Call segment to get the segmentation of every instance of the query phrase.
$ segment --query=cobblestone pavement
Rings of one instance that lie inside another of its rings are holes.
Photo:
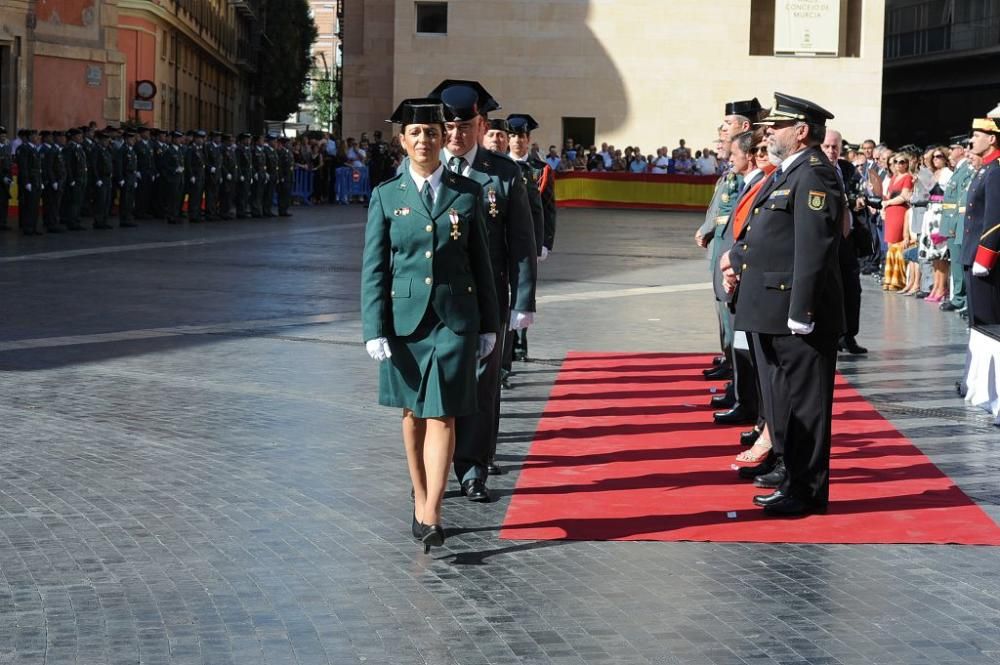
[[[357,311],[362,208],[298,208],[294,219],[173,227],[148,221],[139,228],[24,239],[10,232],[0,235],[3,462],[0,466],[0,663],[158,664],[561,664],[944,664],[1000,662],[1000,554],[995,548],[936,546],[856,546],[500,541],[497,536],[515,479],[561,359],[568,350],[712,351],[716,342],[705,261],[692,243],[695,215],[578,211],[562,212],[556,251],[543,268],[541,313],[530,337],[535,362],[522,366],[504,403],[502,461],[511,472],[492,481],[498,500],[488,505],[471,504],[451,493],[445,504],[448,545],[426,557],[409,536],[410,506],[396,412],[374,406],[377,372],[360,345]],[[951,385],[962,369],[964,332],[957,319],[919,301],[883,294],[865,282],[863,343],[873,350],[867,358],[845,358],[841,368],[862,392],[991,515],[1000,522],[1000,445],[984,414],[964,408]]]

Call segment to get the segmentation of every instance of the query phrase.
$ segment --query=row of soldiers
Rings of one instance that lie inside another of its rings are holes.
[[[123,129],[107,126],[103,131],[90,127],[71,128],[67,131],[19,130],[20,144],[12,155],[4,127],[0,127],[0,228],[5,228],[11,185],[17,183],[19,225],[24,236],[84,229],[81,219],[92,216],[94,229],[112,229],[111,216],[116,213],[120,227],[135,227],[137,219],[161,218],[174,225],[186,218],[193,223],[217,219],[274,217],[274,202],[279,216],[290,216],[295,162],[286,137],[271,133],[259,136],[243,133],[234,136],[216,131],[168,131],[151,128]]]

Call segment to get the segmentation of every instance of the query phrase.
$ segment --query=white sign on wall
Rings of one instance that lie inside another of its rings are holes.
[[[775,0],[774,45],[774,55],[814,56],[838,56],[841,40],[842,0]]]

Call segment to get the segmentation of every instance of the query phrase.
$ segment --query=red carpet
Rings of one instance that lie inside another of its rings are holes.
[[[714,426],[708,402],[712,385],[701,378],[701,370],[711,362],[708,355],[573,353],[565,360],[547,404],[502,527],[502,538],[522,540],[631,540],[826,543],[948,543],[1000,545],[1000,527],[838,375],[832,460],[830,513],[790,519],[767,518],[750,502],[754,494],[767,493],[737,479],[731,466],[738,451],[738,429]]]

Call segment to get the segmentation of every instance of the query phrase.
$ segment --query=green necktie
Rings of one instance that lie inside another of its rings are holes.
[[[452,172],[462,175],[464,171],[466,164],[466,160],[462,157],[452,156],[449,161],[449,167]]]
[[[434,206],[434,200],[432,187],[429,181],[426,180],[421,194],[423,201],[428,213],[432,213]]]

